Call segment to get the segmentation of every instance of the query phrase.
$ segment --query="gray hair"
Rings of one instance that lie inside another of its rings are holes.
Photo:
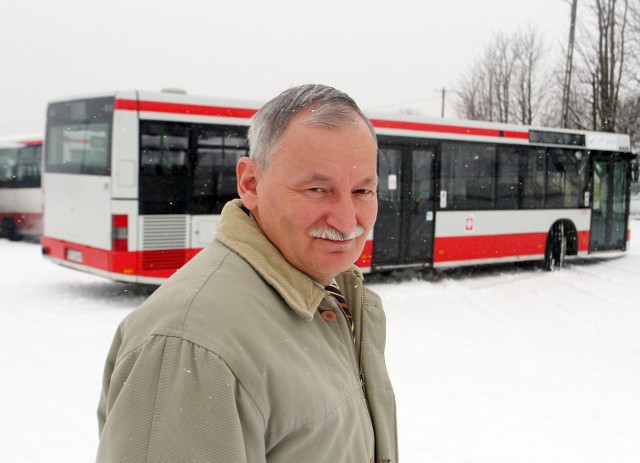
[[[325,85],[309,84],[290,88],[268,102],[254,115],[248,134],[250,153],[250,158],[256,162],[260,168],[265,170],[269,168],[273,154],[277,151],[280,138],[290,120],[295,116],[305,110],[311,108],[311,114],[301,123],[306,124],[319,124],[334,128],[349,126],[355,126],[359,118],[368,126],[377,145],[376,135],[372,124],[359,108],[353,99],[343,92]]]

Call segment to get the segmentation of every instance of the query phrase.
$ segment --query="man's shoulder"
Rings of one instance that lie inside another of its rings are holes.
[[[225,318],[241,316],[242,312],[231,310],[248,292],[248,287],[255,292],[264,283],[249,264],[223,244],[215,240],[162,285],[138,308],[126,317],[121,326],[128,349],[136,349],[152,336],[177,336],[206,347],[205,340],[211,338],[219,326],[226,324]]]

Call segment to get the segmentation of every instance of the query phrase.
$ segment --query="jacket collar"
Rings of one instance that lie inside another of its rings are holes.
[[[325,295],[324,289],[308,276],[291,265],[262,232],[257,223],[249,217],[240,200],[236,199],[227,203],[223,209],[216,239],[228,247],[251,265],[280,295],[295,312],[302,317],[311,320],[313,316]],[[349,280],[353,278],[362,282],[362,275],[355,265],[339,277],[338,282]]]

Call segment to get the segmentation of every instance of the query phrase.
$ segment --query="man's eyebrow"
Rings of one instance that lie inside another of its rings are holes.
[[[377,186],[379,182],[379,177],[377,176],[372,176],[364,179],[361,183],[363,185],[373,185]]]
[[[298,185],[306,185],[312,183],[323,183],[330,182],[330,177],[319,173],[316,173],[304,178],[294,184]],[[370,185],[377,186],[379,182],[379,179],[377,175],[373,176],[367,177],[360,182],[359,181],[359,185]]]

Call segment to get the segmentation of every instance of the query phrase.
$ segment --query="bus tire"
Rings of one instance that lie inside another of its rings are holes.
[[[1,230],[1,236],[8,238],[11,241],[18,241],[22,239],[22,235],[18,231],[17,225],[14,220],[10,217],[4,217],[2,221]]]
[[[545,254],[544,267],[546,271],[554,271],[559,270],[564,267],[565,259],[567,252],[567,236],[565,232],[564,222],[559,222],[554,224],[549,233],[547,239]]]

